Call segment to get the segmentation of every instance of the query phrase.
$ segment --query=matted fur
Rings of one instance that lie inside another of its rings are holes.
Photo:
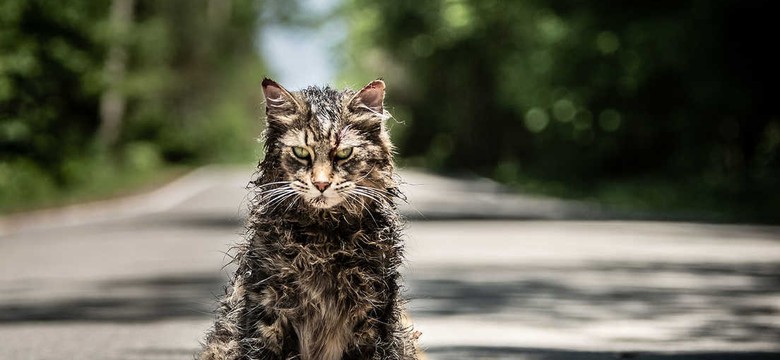
[[[399,294],[399,267],[402,261],[401,221],[393,200],[399,197],[392,159],[392,146],[383,121],[389,117],[382,105],[385,84],[376,80],[359,92],[313,87],[292,93],[266,78],[263,83],[266,97],[267,128],[264,133],[265,155],[250,186],[255,195],[247,225],[246,241],[237,246],[234,261],[238,267],[221,301],[215,325],[208,335],[200,359],[291,359],[314,360],[359,359],[416,359],[415,334],[401,323],[402,303]],[[326,176],[333,180],[333,192],[344,190],[341,196],[325,201],[303,197],[315,180]],[[314,152],[307,162],[293,156],[290,148],[301,141]],[[352,157],[343,161],[332,158],[333,150],[345,143],[354,147]]]

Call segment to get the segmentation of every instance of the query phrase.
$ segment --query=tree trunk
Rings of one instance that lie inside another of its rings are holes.
[[[112,0],[110,15],[110,29],[111,33],[109,50],[104,69],[105,75],[106,87],[100,99],[100,125],[98,131],[98,142],[102,149],[107,150],[113,147],[118,139],[126,106],[126,99],[121,89],[125,76],[128,57],[127,50],[127,36],[133,18],[134,4],[135,0]]]

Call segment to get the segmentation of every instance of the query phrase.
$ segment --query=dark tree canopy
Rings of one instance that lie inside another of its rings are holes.
[[[5,208],[6,202],[31,202],[79,184],[89,187],[103,175],[110,177],[112,172],[152,171],[167,163],[193,163],[228,159],[241,152],[252,158],[257,120],[253,115],[258,103],[257,92],[246,91],[248,85],[256,87],[263,71],[256,45],[262,2],[251,0],[98,0],[71,0],[62,2],[39,0],[5,0],[0,3],[0,209]],[[114,97],[125,103],[117,136],[110,149],[101,149],[97,141],[101,119],[101,97],[113,86]],[[126,31],[118,31],[111,14],[116,3],[128,5],[123,13],[129,24]],[[124,52],[114,59],[126,69],[110,83],[108,73],[110,53],[117,48]]]
[[[523,175],[563,182],[576,187],[596,186],[615,179],[652,178],[695,183],[748,198],[761,198],[771,187],[780,185],[780,108],[772,98],[778,79],[779,56],[771,49],[773,42],[770,1],[634,1],[626,2],[457,0],[380,2],[353,0],[351,26],[362,32],[353,36],[349,67],[385,76],[397,115],[407,124],[399,131],[401,155],[416,163],[441,169],[474,171],[510,182]]]

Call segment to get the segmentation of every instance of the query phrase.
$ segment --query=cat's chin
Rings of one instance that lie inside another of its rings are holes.
[[[341,203],[342,199],[338,197],[332,197],[318,196],[318,197],[307,199],[309,204],[314,208],[323,209],[329,209]]]

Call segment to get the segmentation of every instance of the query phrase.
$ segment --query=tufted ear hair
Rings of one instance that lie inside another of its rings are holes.
[[[385,91],[385,84],[382,80],[378,79],[371,82],[360,90],[350,101],[350,109],[354,111],[366,110],[377,114],[384,117],[384,110],[383,103]]]
[[[283,119],[287,115],[291,115],[300,109],[300,105],[293,95],[283,87],[274,81],[268,78],[264,78],[262,82],[262,87],[265,99],[266,109],[266,113],[268,116],[268,120],[271,121],[276,117]]]

